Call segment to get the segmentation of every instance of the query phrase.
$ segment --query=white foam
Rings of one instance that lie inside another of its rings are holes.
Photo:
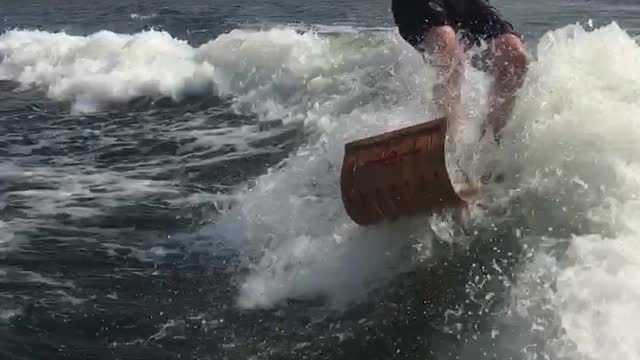
[[[50,97],[57,100],[73,101],[75,111],[93,111],[111,103],[124,102],[140,96],[180,98],[191,91],[201,92],[211,91],[211,75],[213,70],[210,64],[193,61],[195,51],[186,42],[174,39],[168,33],[151,31],[130,35],[123,35],[102,31],[86,37],[37,31],[23,31],[13,30],[0,35],[0,78],[17,81],[25,87],[33,87],[45,90]]]
[[[50,278],[44,276],[38,273],[30,271],[24,271],[14,268],[0,268],[0,283],[16,281],[21,282],[27,282],[36,283],[52,287],[64,288],[68,288],[70,289],[76,287],[72,281],[60,281]]]
[[[167,32],[149,31],[128,35],[103,31],[84,37],[65,34],[26,30],[12,30],[0,35],[0,79],[18,81],[25,87],[43,89],[52,99],[71,101],[75,111],[93,111],[115,103],[125,102],[137,97],[169,97],[178,100],[190,95],[205,95],[216,90],[219,94],[238,96],[238,108],[267,117],[280,118],[304,116],[310,105],[322,106],[326,101],[343,94],[354,85],[350,80],[364,77],[365,73],[359,67],[363,60],[375,65],[390,65],[395,54],[377,47],[367,51],[355,51],[349,41],[331,41],[311,32],[301,34],[289,28],[278,28],[267,31],[235,30],[196,48],[181,40],[173,38]]]
[[[169,182],[127,178],[119,173],[105,171],[92,173],[92,169],[72,168],[51,169],[45,168],[31,168],[18,174],[7,174],[7,176],[14,176],[27,177],[29,181],[46,184],[51,188],[44,189],[18,189],[5,192],[5,196],[13,202],[28,206],[24,211],[35,218],[65,213],[73,217],[80,218],[94,216],[102,213],[112,207],[125,203],[127,199],[132,199],[146,196],[154,193],[177,194],[178,190],[171,187]],[[95,187],[105,188],[102,192],[91,191]],[[82,200],[88,198],[93,200],[84,206]]]
[[[640,89],[640,48],[632,38],[615,24],[588,32],[579,26],[569,26],[546,34],[538,44],[538,60],[533,64],[528,83],[523,90],[514,121],[509,125],[513,136],[522,140],[508,147],[513,156],[504,159],[506,167],[519,172],[520,177],[512,185],[528,196],[523,198],[526,211],[530,212],[529,225],[536,233],[555,232],[555,236],[539,237],[533,240],[540,252],[519,277],[520,281],[514,291],[514,308],[531,323],[530,333],[548,336],[544,342],[548,354],[555,357],[578,359],[640,359],[640,338],[633,327],[640,317],[640,307],[637,302],[640,285],[640,248],[637,241],[640,236],[638,218],[640,182],[640,166],[637,155],[640,151],[640,127],[636,118],[640,115],[640,105],[636,99]],[[568,254],[558,257],[557,245],[568,244]],[[561,228],[567,229],[562,237],[557,237]]]
[[[10,309],[0,309],[0,324],[5,324],[10,322],[12,318],[22,315],[22,309],[18,308],[12,308]]]
[[[146,20],[151,19],[157,17],[157,14],[155,13],[147,14],[149,15],[135,13],[131,13],[130,16],[131,19],[142,20]]]
[[[17,244],[15,232],[11,229],[8,223],[4,221],[0,221],[0,253],[7,251],[13,250]]]
[[[35,225],[51,226],[57,223],[56,219],[62,216],[68,219],[84,219],[109,214],[116,208],[133,204],[148,199],[149,196],[162,194],[166,198],[173,198],[170,202],[176,206],[208,202],[216,199],[216,196],[195,195],[188,198],[180,198],[181,188],[168,181],[147,180],[135,178],[136,174],[75,166],[62,166],[57,168],[37,167],[23,168],[17,165],[5,163],[0,166],[4,170],[0,176],[0,180],[10,184],[10,188],[5,190],[0,198],[0,207],[9,206],[19,208],[24,217],[18,217],[0,221],[0,254],[16,250],[29,240],[27,234],[33,231]],[[14,184],[35,184],[27,189]],[[94,241],[89,237],[85,241]]]

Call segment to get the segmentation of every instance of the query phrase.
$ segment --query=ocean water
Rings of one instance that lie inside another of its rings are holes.
[[[506,174],[505,182],[492,188],[464,224],[445,213],[362,229],[351,222],[343,210],[337,181],[345,142],[434,118],[432,99],[433,70],[397,35],[387,1],[267,1],[143,0],[86,1],[2,0],[0,8],[0,359],[640,359],[640,243],[640,46],[640,4],[630,0],[494,1],[525,37],[532,64],[494,163]],[[462,139],[468,153],[480,153],[472,137],[484,114],[490,78],[468,65],[463,93],[469,137]]]

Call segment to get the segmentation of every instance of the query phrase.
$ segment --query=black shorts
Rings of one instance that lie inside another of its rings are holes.
[[[501,13],[487,2],[489,0],[392,0],[392,12],[400,33],[403,38],[414,47],[420,49],[423,38],[431,28],[441,26],[450,26],[462,34],[463,38],[471,43],[470,45],[478,45],[481,40],[487,41],[499,35],[509,33],[521,37],[518,33],[514,32],[512,24],[504,19]]]

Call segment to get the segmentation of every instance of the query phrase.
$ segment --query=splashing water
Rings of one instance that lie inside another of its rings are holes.
[[[640,249],[637,245],[638,232],[637,213],[640,176],[637,158],[640,129],[634,115],[640,114],[640,106],[634,98],[640,91],[640,74],[636,70],[640,64],[640,49],[635,41],[615,24],[589,31],[579,26],[570,26],[546,34],[538,45],[538,59],[532,68],[528,83],[523,91],[511,127],[513,133],[519,140],[509,149],[513,152],[505,166],[518,172],[517,190],[527,194],[533,202],[527,203],[531,228],[548,229],[540,241],[543,248],[553,249],[555,245],[563,243],[568,248],[565,256],[560,256],[551,250],[539,252],[536,257],[554,257],[545,261],[534,261],[522,276],[529,276],[527,272],[541,274],[541,279],[552,278],[554,283],[543,281],[535,284],[523,280],[523,287],[533,293],[545,286],[546,299],[529,299],[527,307],[536,308],[546,304],[558,319],[565,334],[555,350],[562,357],[597,359],[612,357],[630,359],[640,358],[640,338],[629,327],[640,313],[640,308],[633,299],[638,290]]]
[[[633,39],[615,24],[589,31],[577,25],[548,33],[538,44],[537,54],[506,135],[501,164],[510,176],[494,203],[520,215],[525,223],[511,223],[502,219],[483,219],[507,227],[527,227],[532,235],[517,239],[533,249],[512,289],[511,317],[522,317],[528,325],[518,337],[525,338],[523,348],[542,332],[546,337],[546,348],[538,351],[562,357],[598,359],[615,354],[620,358],[631,359],[640,357],[640,341],[631,327],[640,311],[636,301],[640,248],[636,245],[639,180],[637,156],[640,132],[633,117],[640,112],[635,96],[640,90],[637,68],[640,63],[640,49]],[[407,252],[405,245],[425,244],[432,250],[434,219],[425,219],[399,225],[360,229],[349,222],[341,208],[336,178],[345,141],[371,132],[405,125],[431,114],[422,97],[403,99],[397,96],[392,107],[371,103],[346,114],[325,115],[324,127],[316,142],[302,148],[279,168],[259,178],[255,186],[243,193],[240,205],[220,221],[218,230],[233,228],[231,237],[241,242],[240,247],[253,249],[256,260],[241,287],[239,305],[246,308],[272,306],[285,299],[324,294],[339,302],[361,294],[371,285],[417,266],[416,253]],[[398,61],[393,68],[394,76],[386,89],[408,89],[412,93],[419,93],[431,79],[428,72],[411,79],[411,72],[419,63],[411,55],[395,50]],[[482,75],[472,71],[464,92],[467,109],[482,108],[488,82]],[[513,346],[513,335],[502,334],[502,346]],[[478,120],[482,113],[469,110],[469,121]],[[385,46],[403,49],[401,45],[391,42]]]

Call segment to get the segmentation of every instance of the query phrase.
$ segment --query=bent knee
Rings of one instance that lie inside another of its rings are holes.
[[[426,35],[425,39],[427,42],[429,47],[435,51],[447,53],[453,55],[457,50],[457,46],[456,33],[454,29],[450,26],[438,26],[430,29]]]
[[[496,62],[499,68],[508,68],[517,75],[522,76],[525,74],[528,66],[528,59],[525,47],[521,39],[515,35],[511,34],[505,34],[496,38],[494,42],[494,62]]]
[[[428,31],[429,36],[441,39],[443,39],[449,42],[450,41],[455,42],[456,37],[456,33],[454,29],[450,26],[446,25],[442,26],[437,26],[432,28]]]

